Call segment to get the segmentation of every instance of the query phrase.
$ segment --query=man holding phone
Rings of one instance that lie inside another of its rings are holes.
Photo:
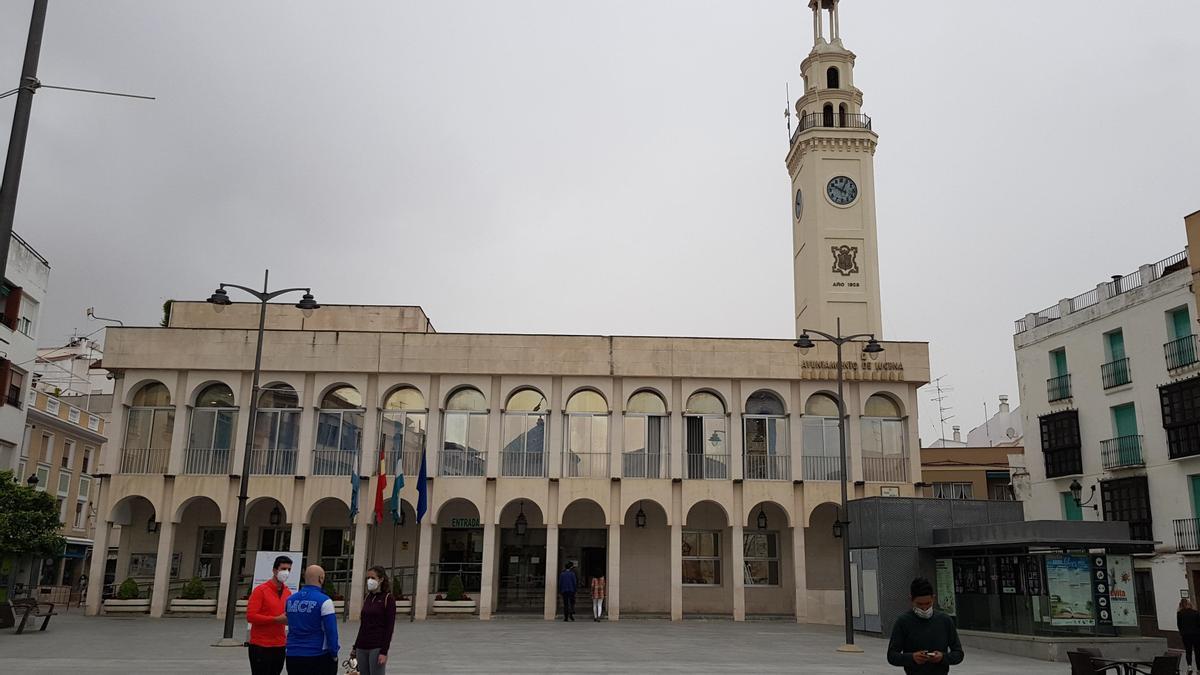
[[[903,667],[907,675],[943,675],[949,672],[950,665],[961,664],[964,655],[953,620],[947,615],[934,609],[934,596],[932,584],[928,579],[919,577],[911,582],[910,593],[913,611],[904,613],[896,619],[889,644],[887,656],[889,664]]]

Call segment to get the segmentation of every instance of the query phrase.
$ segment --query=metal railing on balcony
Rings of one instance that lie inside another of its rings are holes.
[[[1142,466],[1144,463],[1142,455],[1142,435],[1125,435],[1101,441],[1103,465],[1107,469],[1114,469],[1128,467]]]
[[[1048,402],[1053,402],[1068,399],[1072,397],[1070,374],[1065,374],[1060,376],[1047,378],[1047,390]]]
[[[255,449],[251,451],[251,475],[294,475],[296,471],[296,460],[298,453],[296,449],[288,449],[279,448],[275,449]]]
[[[745,456],[744,471],[744,478],[752,480],[791,480],[790,455],[749,454]]]
[[[168,466],[169,450],[165,448],[157,449],[127,449],[122,450],[121,465],[121,472],[131,474],[166,474]]]
[[[1102,364],[1101,371],[1103,388],[1107,389],[1131,383],[1131,379],[1130,362],[1129,358],[1122,358],[1108,363]]]
[[[1200,518],[1173,519],[1176,548],[1177,551],[1200,551]]]
[[[843,113],[833,110],[826,112],[809,113],[798,117],[798,123],[797,134],[808,129],[821,127],[826,128],[849,128],[870,130],[872,126],[871,117],[861,113]]]
[[[387,475],[395,475],[397,468],[397,454],[400,454],[400,468],[406,476],[418,476],[422,454],[422,450],[410,450],[399,452],[395,450],[387,450],[384,453],[383,463],[387,470]]]
[[[439,453],[438,460],[438,476],[481,477],[486,475],[487,460],[485,454],[473,448],[464,448],[457,446],[442,449]]]
[[[188,474],[215,475],[228,474],[231,450],[227,448],[220,448],[202,447],[185,449],[183,473]]]
[[[842,477],[840,456],[814,456],[804,455],[803,460],[803,479],[807,481],[840,481]]]
[[[688,453],[685,460],[687,472],[685,477],[689,479],[729,479],[729,454],[708,454]]]
[[[508,477],[546,477],[548,458],[546,452],[519,450],[517,451],[501,451],[500,456],[500,475]]]
[[[661,479],[670,478],[670,467],[669,454],[664,452],[659,453],[639,451],[640,452],[627,452],[622,454],[622,478],[638,478]]]
[[[597,452],[583,453],[564,451],[562,461],[562,477],[567,478],[608,478],[610,474],[609,468],[610,458],[609,454]]]
[[[349,476],[358,466],[358,452],[338,449],[315,449],[312,455],[312,475]]]
[[[1198,360],[1197,355],[1200,351],[1197,347],[1197,335],[1186,335],[1164,344],[1165,359],[1168,370],[1174,370],[1195,364]]]
[[[864,480],[875,482],[908,482],[909,457],[863,457]]]

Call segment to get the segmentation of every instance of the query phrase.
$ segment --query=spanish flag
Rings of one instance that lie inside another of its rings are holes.
[[[385,453],[381,443],[378,460],[377,471],[377,483],[376,487],[373,519],[375,524],[382,524],[384,513],[384,494],[387,483],[387,469],[385,461]]]

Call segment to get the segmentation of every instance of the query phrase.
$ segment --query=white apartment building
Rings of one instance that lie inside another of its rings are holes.
[[[1024,426],[1031,434],[1024,446],[1031,490],[1026,505],[1026,519],[1108,520],[1129,522],[1132,539],[1156,542],[1134,558],[1136,600],[1143,634],[1174,631],[1174,613],[1182,591],[1200,589],[1195,570],[1200,570],[1200,461],[1200,356],[1194,330],[1196,313],[1186,250],[1156,263],[1143,265],[1135,273],[1106,280],[1086,292],[1018,320],[1014,340]],[[1072,483],[1079,484],[1081,507],[1072,493]]]
[[[4,395],[0,403],[0,469],[17,469],[18,451],[23,441],[26,417],[24,406],[26,392],[30,386],[30,375],[37,353],[37,329],[41,305],[47,293],[50,270],[48,261],[15,233],[13,233],[5,275],[0,290],[0,389]]]

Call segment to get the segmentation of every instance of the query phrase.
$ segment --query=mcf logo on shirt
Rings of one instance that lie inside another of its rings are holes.
[[[289,599],[287,602],[287,612],[305,613],[307,614],[312,613],[312,609],[318,606],[318,602],[314,600],[305,600],[301,599],[297,600]]]

